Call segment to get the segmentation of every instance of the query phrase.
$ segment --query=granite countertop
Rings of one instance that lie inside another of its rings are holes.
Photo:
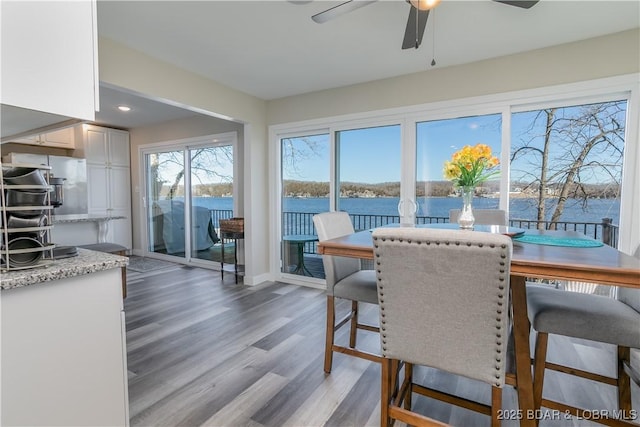
[[[78,256],[50,261],[46,265],[23,270],[14,270],[0,273],[0,288],[3,291],[44,282],[53,281],[97,272],[114,268],[120,268],[128,265],[128,258],[120,256],[78,248]]]
[[[69,214],[65,215],[52,215],[52,224],[61,223],[91,222],[107,221],[126,218],[127,217],[114,215],[115,216],[105,215],[83,214]]]

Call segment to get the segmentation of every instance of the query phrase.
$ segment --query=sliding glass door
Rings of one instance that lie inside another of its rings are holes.
[[[317,238],[312,219],[314,214],[334,210],[345,211],[350,214],[356,229],[365,229],[384,224],[398,221],[398,209],[402,210],[400,185],[401,177],[401,128],[399,123],[379,126],[355,128],[280,138],[281,185],[280,208],[280,272],[294,275],[305,280],[324,279],[324,272],[321,257],[316,253]]]
[[[149,252],[184,258],[186,254],[185,245],[185,229],[184,182],[185,160],[184,151],[165,151],[145,154],[145,165],[147,188],[147,208],[148,248]]]
[[[234,185],[233,142],[229,141],[224,143],[179,144],[161,148],[150,148],[143,151],[146,190],[147,252],[160,257],[168,257],[186,262],[219,263],[222,259],[219,229],[219,220],[232,217],[234,210]],[[234,253],[234,248],[225,246],[225,252]]]
[[[330,159],[331,155],[330,134],[320,133],[281,139],[281,188],[280,203],[281,207],[280,268],[281,273],[320,278],[324,276],[321,257],[316,254],[316,242],[312,218],[315,213],[329,211],[331,206],[330,199]]]

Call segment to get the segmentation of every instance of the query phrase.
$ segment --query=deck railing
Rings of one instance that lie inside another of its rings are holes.
[[[553,223],[549,221],[542,221],[523,219],[509,219],[509,225],[515,227],[529,229],[567,230],[580,232],[613,247],[617,247],[618,237],[618,226],[612,223],[611,218],[603,218],[601,223],[587,222],[574,222],[562,221]],[[283,235],[294,234],[317,234],[312,219],[316,212],[282,212],[282,229]],[[395,215],[350,214],[355,230],[364,230],[400,222],[399,216]],[[219,210],[211,209],[211,216],[214,227],[219,230],[219,219],[231,218],[234,213],[230,210]],[[449,217],[426,217],[420,216],[416,218],[416,224],[449,223]],[[317,243],[305,243],[304,252],[312,254],[317,253]]]

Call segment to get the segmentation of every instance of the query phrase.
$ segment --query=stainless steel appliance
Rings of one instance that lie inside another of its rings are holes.
[[[54,177],[50,177],[49,183],[53,188],[50,195],[50,202],[51,206],[57,208],[63,205],[64,199],[64,192],[63,188],[66,178]]]
[[[2,159],[8,163],[42,164],[51,166],[50,183],[53,185],[54,191],[51,195],[53,200],[62,204],[58,206],[53,203],[55,215],[76,214],[88,214],[87,177],[86,159],[62,156],[29,154],[27,153],[11,153]],[[57,178],[65,178],[60,187],[60,182]],[[64,197],[56,198],[56,191],[58,195]]]

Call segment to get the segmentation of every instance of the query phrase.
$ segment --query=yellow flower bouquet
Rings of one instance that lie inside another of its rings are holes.
[[[451,161],[445,161],[443,173],[445,178],[453,182],[455,187],[474,187],[499,174],[499,171],[494,169],[499,165],[499,159],[492,155],[491,149],[488,145],[479,143],[472,147],[468,145],[453,154]]]

